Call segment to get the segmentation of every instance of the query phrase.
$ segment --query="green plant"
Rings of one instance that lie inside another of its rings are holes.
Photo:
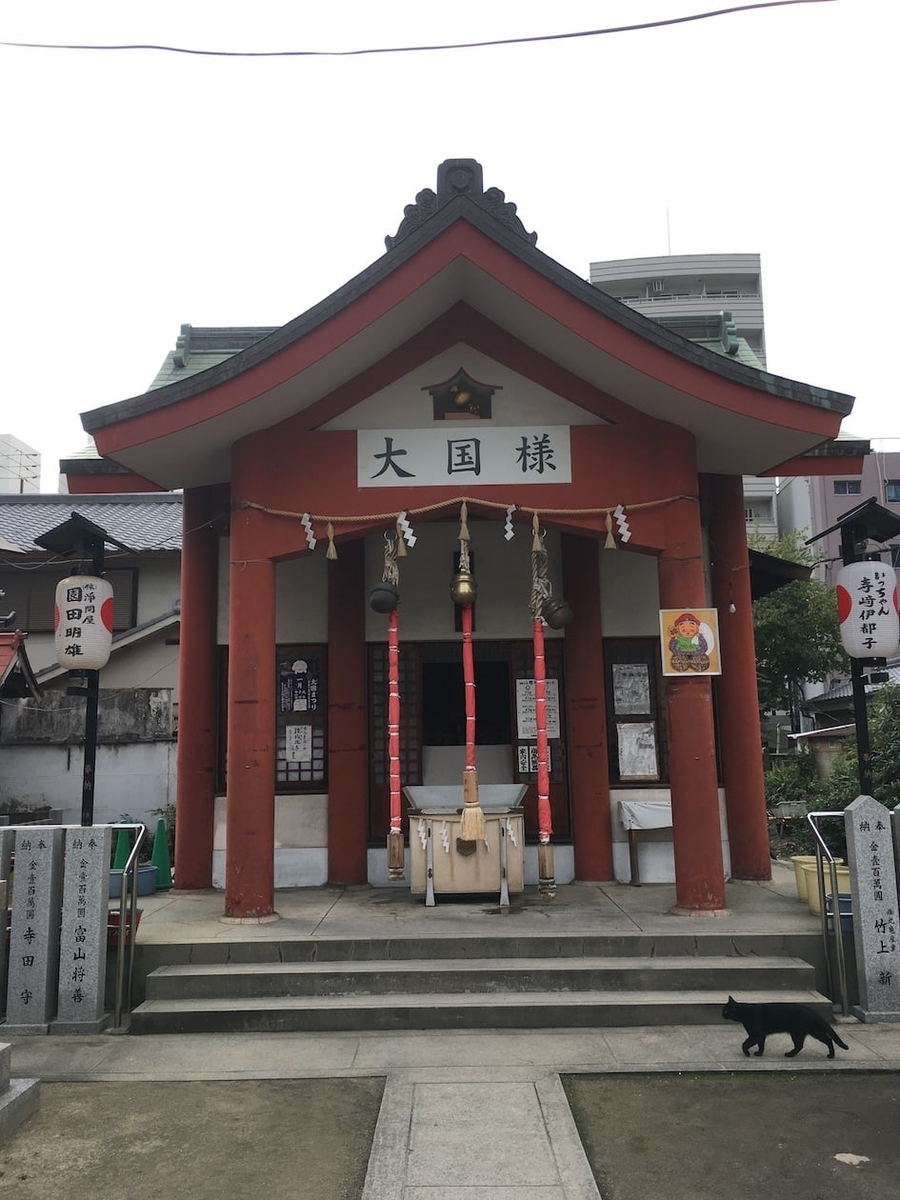
[[[754,633],[757,657],[757,676],[760,710],[764,713],[796,710],[797,690],[802,681],[822,681],[835,670],[848,670],[849,662],[841,644],[835,590],[816,580],[802,581],[796,580],[753,602]]]
[[[867,709],[874,798],[891,810],[900,802],[900,686],[890,685],[880,689],[871,700]],[[860,794],[859,763],[856,745],[852,742],[836,757],[828,777],[815,783],[811,793],[810,810],[841,812]],[[820,823],[827,844],[835,855],[846,857],[846,841],[843,820],[834,819]],[[798,832],[798,841],[805,847],[798,853],[814,853],[815,841],[806,821]]]
[[[900,686],[890,685],[882,688],[872,697],[867,709],[873,789],[874,798],[889,808],[894,808],[900,801]],[[832,773],[824,783],[823,796],[829,808],[842,809],[859,795],[860,789],[857,746],[853,742],[837,757]]]
[[[770,809],[777,804],[799,801],[806,802],[815,790],[817,782],[814,762],[809,754],[797,753],[771,767],[764,775],[766,803]]]
[[[783,803],[801,803],[806,813],[821,807],[822,782],[817,776],[813,759],[810,754],[798,752],[769,769],[764,776],[766,803],[769,810]],[[777,830],[781,829],[780,846],[773,845],[773,853],[780,848],[781,854],[776,853],[776,858],[792,854],[809,854],[814,852],[815,839],[805,815],[794,817],[777,825],[770,825],[770,835],[774,840]]]

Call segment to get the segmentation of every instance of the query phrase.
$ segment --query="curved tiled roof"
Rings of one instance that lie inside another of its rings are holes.
[[[178,493],[142,493],[84,496],[63,494],[0,496],[0,535],[26,553],[46,553],[34,544],[36,540],[77,513],[98,525],[116,541],[137,552],[180,551],[182,542],[182,495]]]

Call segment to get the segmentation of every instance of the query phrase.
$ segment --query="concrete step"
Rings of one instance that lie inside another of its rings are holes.
[[[723,955],[699,957],[666,957],[508,958],[421,960],[378,962],[172,965],[158,968],[146,978],[147,1001],[176,1001],[283,997],[390,996],[412,994],[424,997],[442,993],[503,995],[533,992],[588,993],[654,991],[713,991],[724,996],[738,988],[772,992],[815,988],[814,969],[798,958]]]
[[[136,948],[138,958],[149,970],[168,964],[292,962],[391,962],[421,959],[427,960],[513,958],[555,959],[593,957],[703,958],[709,956],[773,957],[791,956],[804,958],[823,941],[818,927],[800,934],[720,931],[714,928],[695,929],[692,921],[690,930],[668,933],[622,932],[618,933],[561,934],[557,932],[498,935],[428,934],[373,938],[355,937],[291,937],[256,940],[231,940],[225,937],[196,941],[146,942],[139,936]]]
[[[651,1025],[711,1024],[719,1022],[727,992],[630,990],[615,992],[510,992],[499,995],[483,993],[433,993],[426,995],[275,996],[215,999],[147,1000],[133,1011],[130,1027],[132,1034],[228,1032],[304,1032],[476,1029],[621,1027]],[[777,999],[808,1004],[828,1018],[832,1011],[831,1001],[810,989],[778,991]],[[756,991],[732,987],[743,1002],[772,1000],[772,990]]]

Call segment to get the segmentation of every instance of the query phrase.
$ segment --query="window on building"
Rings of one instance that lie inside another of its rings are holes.
[[[891,503],[900,503],[900,480],[887,480],[885,496],[886,502]]]
[[[861,480],[833,480],[833,493],[836,495],[861,495]]]

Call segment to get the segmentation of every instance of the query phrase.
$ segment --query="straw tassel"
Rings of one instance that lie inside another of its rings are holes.
[[[326,554],[326,558],[330,560],[336,560],[338,556],[334,542],[334,531],[332,522],[327,522],[327,538],[328,544]]]
[[[407,556],[407,551],[402,528],[399,517],[394,527],[397,535],[396,548],[396,553],[397,557],[402,557]]]
[[[607,510],[605,519],[606,537],[604,548],[613,550],[617,549],[615,538],[613,533],[612,514],[610,510]]]
[[[470,535],[467,523],[467,502],[462,500],[460,510],[460,527],[458,535],[458,539],[462,542],[470,542]]]
[[[532,523],[533,536],[532,551],[541,551],[543,548],[543,542],[540,533],[540,524],[538,514],[534,512]]]

